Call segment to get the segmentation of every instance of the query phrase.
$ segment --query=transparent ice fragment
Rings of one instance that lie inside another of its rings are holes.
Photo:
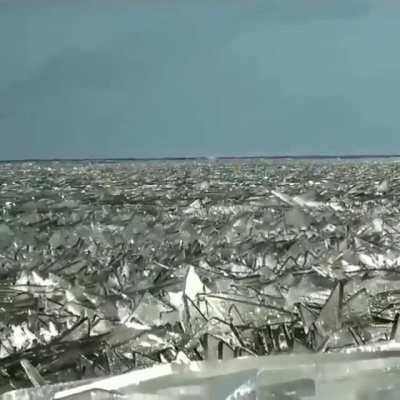
[[[207,181],[204,181],[200,182],[200,183],[196,185],[196,189],[202,191],[207,191],[209,189],[210,185],[211,184]]]
[[[324,348],[318,350],[334,349],[338,348],[340,349],[344,348],[348,346],[353,346],[358,344],[362,344],[361,338],[354,332],[348,328],[343,328],[336,331],[330,335],[328,340],[324,344]]]
[[[6,340],[10,346],[18,351],[24,350],[31,347],[38,342],[38,339],[34,333],[29,329],[28,324],[25,322],[20,325],[12,325],[9,330]]]
[[[276,399],[287,400],[292,399],[292,400],[311,397],[315,397],[316,393],[315,383],[313,379],[300,379],[298,380],[289,381],[276,384],[272,384],[261,387],[257,387],[257,399],[262,399],[269,400]]]
[[[330,280],[325,281],[324,277],[318,282],[313,278],[309,275],[302,276],[299,281],[296,277],[296,281],[288,282],[288,286],[289,288],[286,295],[286,306],[290,309],[294,305],[298,303],[309,304],[320,306],[323,306],[327,300],[331,292],[331,290],[327,284],[330,284]]]
[[[71,199],[65,199],[57,204],[54,208],[59,210],[66,209],[70,209],[79,208],[80,204],[81,203],[77,200]]]
[[[342,318],[343,296],[343,285],[340,281],[332,291],[326,303],[323,307],[317,319],[314,324],[317,330],[319,335],[323,337],[327,337],[332,333],[338,330],[342,327]]]
[[[307,334],[309,330],[312,326],[317,318],[315,314],[308,308],[302,304],[298,304],[298,308],[303,325],[304,331]]]
[[[200,199],[196,199],[185,209],[182,211],[186,214],[202,214],[203,207],[202,203]]]
[[[370,268],[380,268],[382,267],[377,260],[373,259],[376,258],[372,256],[367,254],[361,254],[363,253],[359,254],[359,259],[361,263]]]
[[[42,326],[40,329],[39,333],[39,337],[43,339],[46,343],[50,342],[51,340],[59,335],[59,331],[54,323],[55,322],[50,321],[49,322],[46,327]]]
[[[150,325],[159,326],[165,323],[163,316],[166,312],[171,312],[171,309],[164,304],[164,303],[157,299],[148,292],[146,292],[140,300],[139,305],[135,308],[133,312],[133,316],[139,321],[145,324]]]
[[[251,379],[241,385],[230,394],[225,400],[256,400],[256,391],[255,384],[254,380]]]
[[[36,211],[35,211],[31,213],[25,213],[25,214],[21,216],[21,221],[23,225],[29,226],[33,226],[41,222],[43,218],[42,214],[40,214]]]
[[[384,180],[378,184],[376,188],[378,193],[382,193],[383,194],[389,191],[389,182],[386,180]]]
[[[20,363],[26,374],[33,385],[34,387],[38,387],[43,385],[46,383],[45,381],[36,368],[32,365],[30,361],[26,359],[21,359]]]
[[[284,219],[287,226],[289,226],[297,228],[306,228],[310,225],[311,221],[311,218],[304,212],[301,209],[297,208],[291,208],[290,210],[285,213]]]
[[[0,250],[4,250],[8,248],[12,243],[14,239],[14,234],[12,230],[6,225],[4,224],[0,224]]]
[[[53,233],[49,240],[49,245],[55,249],[65,245],[66,239],[65,241],[65,236],[61,231],[57,231]]]
[[[370,303],[370,296],[365,289],[361,289],[343,304],[343,320],[347,323],[360,325],[360,326],[368,324],[371,320]]]
[[[400,314],[398,313],[397,313],[393,322],[392,328],[391,330],[390,339],[396,342],[400,343]]]
[[[270,192],[280,200],[288,205],[293,206],[295,205],[295,203],[290,196],[287,195],[278,191],[274,190],[273,190]]]
[[[194,302],[198,302],[198,295],[206,293],[210,291],[203,283],[195,271],[194,267],[190,266],[187,271],[185,279],[185,283],[183,293],[184,295]]]

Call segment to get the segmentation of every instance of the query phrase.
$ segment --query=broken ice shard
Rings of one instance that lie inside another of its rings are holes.
[[[0,224],[0,250],[5,250],[12,244],[14,236],[14,234],[8,226],[4,224]]]
[[[321,310],[314,324],[315,332],[316,333],[317,347],[322,346],[323,342],[324,342],[329,338],[331,334],[337,331],[341,328],[342,324],[342,317],[343,295],[343,284],[339,281],[336,286],[332,291],[327,301]]]

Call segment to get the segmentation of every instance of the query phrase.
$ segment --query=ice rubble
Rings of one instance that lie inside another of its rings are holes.
[[[48,383],[98,378],[186,358],[194,362],[207,360],[292,353],[344,352],[365,346],[371,351],[398,338],[400,237],[398,198],[400,165],[396,163],[377,163],[337,164],[232,160],[177,163],[66,164],[62,163],[1,164],[2,179],[0,233],[1,312],[0,383],[3,391],[31,385],[31,376],[40,376]],[[24,332],[16,341],[14,332]]]

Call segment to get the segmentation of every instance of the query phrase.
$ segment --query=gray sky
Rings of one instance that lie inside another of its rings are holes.
[[[398,42],[400,37],[400,2],[392,0],[64,0],[0,0],[0,159],[49,158],[196,156],[205,155],[400,153],[400,55]]]

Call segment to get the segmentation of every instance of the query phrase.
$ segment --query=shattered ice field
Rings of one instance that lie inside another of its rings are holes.
[[[325,161],[205,160],[180,162],[41,162],[0,164],[0,392],[30,385],[29,371],[35,372],[48,383],[85,379],[119,373],[183,357],[191,360],[224,359],[245,355],[263,355],[294,352],[341,352],[364,347],[374,350],[386,342],[400,340],[398,325],[400,305],[400,164],[395,161],[329,162]]]

